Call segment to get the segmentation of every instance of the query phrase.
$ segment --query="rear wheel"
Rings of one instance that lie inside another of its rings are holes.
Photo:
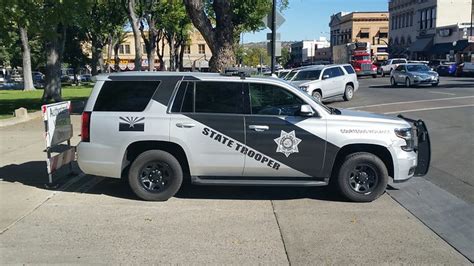
[[[388,181],[388,172],[385,165],[380,158],[373,154],[365,152],[352,153],[346,157],[344,162],[341,166],[337,178],[338,187],[342,195],[348,199],[355,202],[369,202],[374,200],[381,196],[385,191]]]
[[[354,93],[354,89],[352,85],[348,84],[347,83],[345,90],[344,96],[343,97],[345,101],[350,101],[353,97]]]
[[[181,186],[183,178],[183,174],[181,166],[177,159],[174,156],[167,152],[159,150],[150,150],[144,152],[137,157],[130,167],[129,176],[129,184],[134,193],[141,199],[151,201],[164,201],[174,196]]]
[[[398,86],[397,85],[396,81],[395,81],[394,77],[391,77],[390,82],[391,82],[391,86],[394,87]]]
[[[407,77],[405,81],[405,87],[407,87],[407,88],[411,87],[411,80]]]
[[[319,100],[320,102],[322,99],[322,97],[321,92],[320,92],[316,90],[317,91],[313,91],[312,96]]]

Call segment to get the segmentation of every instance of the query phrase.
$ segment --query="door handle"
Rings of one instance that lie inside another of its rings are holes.
[[[176,126],[180,128],[191,128],[195,126],[195,124],[191,123],[177,123]]]
[[[260,132],[264,131],[269,130],[269,126],[265,125],[249,125],[249,129],[252,129],[258,132]]]

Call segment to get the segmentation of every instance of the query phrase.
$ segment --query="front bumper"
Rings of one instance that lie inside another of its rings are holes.
[[[421,120],[416,120],[405,117],[399,114],[398,117],[403,119],[411,124],[414,128],[417,136],[416,140],[415,149],[414,149],[417,155],[417,163],[413,173],[414,176],[423,176],[427,174],[429,169],[431,158],[431,145],[428,131],[425,123]]]
[[[359,76],[377,75],[377,70],[363,70],[359,71],[357,72],[356,70],[356,75]]]
[[[439,82],[439,78],[431,79],[433,78],[422,79],[424,78],[420,78],[416,79],[417,78],[413,79],[413,83],[416,84],[438,84]]]

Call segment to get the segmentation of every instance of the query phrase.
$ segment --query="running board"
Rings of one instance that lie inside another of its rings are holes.
[[[196,185],[225,185],[248,186],[308,186],[306,187],[315,186],[324,186],[328,185],[328,179],[323,179],[316,180],[313,178],[306,178],[302,179],[298,178],[277,178],[255,177],[219,177],[211,176],[213,177],[192,176],[191,179],[192,183]]]

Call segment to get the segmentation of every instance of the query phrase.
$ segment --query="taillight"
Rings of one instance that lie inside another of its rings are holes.
[[[91,112],[83,112],[82,114],[82,118],[81,137],[81,141],[84,142],[89,142],[90,140],[90,124]]]

